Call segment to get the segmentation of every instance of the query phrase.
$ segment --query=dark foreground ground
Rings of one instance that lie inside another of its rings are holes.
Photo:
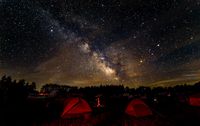
[[[155,103],[146,101],[153,113],[153,116],[149,117],[141,118],[136,118],[128,116],[124,112],[126,106],[130,100],[126,99],[113,98],[108,100],[106,105],[102,108],[98,108],[92,107],[93,111],[91,114],[90,119],[86,120],[82,118],[69,120],[61,119],[60,116],[63,108],[62,103],[63,99],[56,98],[52,99],[41,98],[39,99],[28,99],[28,103],[23,103],[27,105],[18,104],[14,101],[7,106],[1,107],[1,121],[0,126],[30,126],[28,125],[35,126],[200,126],[200,107],[193,107],[188,105],[188,104],[171,101],[159,102]],[[92,102],[89,101],[89,104],[92,106]]]

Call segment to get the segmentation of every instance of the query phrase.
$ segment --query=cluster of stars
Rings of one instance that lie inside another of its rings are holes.
[[[9,1],[1,0],[0,6],[0,75],[9,74],[16,78],[22,78],[38,82],[39,84],[48,82],[50,83],[59,82],[74,85],[82,84],[87,85],[103,83],[105,79],[108,83],[121,83],[129,85],[127,86],[162,84],[168,82],[175,84],[175,80],[182,80],[176,83],[190,82],[189,83],[199,80],[199,64],[200,52],[199,35],[200,31],[199,14],[200,10],[199,1],[178,0],[168,1],[157,1],[153,0],[143,1],[120,1],[116,0],[106,1],[95,1],[87,0],[75,2],[70,0],[68,1],[61,0],[57,1],[51,0],[49,1],[45,0],[41,1],[37,0],[33,1],[18,0],[14,1],[8,0]],[[191,78],[185,80],[180,78],[186,75]]]

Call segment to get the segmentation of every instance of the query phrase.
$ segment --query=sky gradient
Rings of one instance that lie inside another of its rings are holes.
[[[200,0],[108,0],[81,0],[77,1],[71,0],[31,0],[27,1],[23,0],[0,0],[0,76],[9,75],[16,79],[24,79],[30,82],[35,81],[40,88],[43,84],[52,83],[64,84],[74,86],[87,86],[105,84],[122,84],[129,87],[148,86],[170,86],[187,83],[190,84],[200,81]]]

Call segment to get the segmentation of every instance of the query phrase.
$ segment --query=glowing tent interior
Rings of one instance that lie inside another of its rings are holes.
[[[65,100],[64,104],[64,108],[63,112],[61,116],[61,118],[65,119],[68,118],[74,118],[83,116],[84,118],[89,114],[93,111],[92,110],[88,103],[83,99],[81,98],[69,98]]]
[[[141,100],[137,99],[133,99],[128,105],[126,108],[125,113],[131,116],[138,117],[143,117],[152,115],[152,112],[148,106]]]
[[[200,107],[200,94],[196,94],[198,95],[193,95],[189,96],[189,102],[188,100],[189,104],[189,105],[193,106]]]

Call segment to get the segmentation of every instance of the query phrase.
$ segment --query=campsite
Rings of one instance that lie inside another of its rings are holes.
[[[65,99],[63,103],[64,103],[63,110],[60,110],[60,112],[50,120],[46,120],[42,122],[35,123],[34,126],[40,125],[49,126],[69,126],[67,125],[76,126],[103,126],[101,125],[108,126],[180,126],[178,125],[186,126],[190,125],[197,126],[200,124],[198,120],[200,116],[200,106],[193,106],[189,104],[191,103],[186,104],[176,103],[170,103],[175,105],[170,106],[160,103],[149,104],[147,101],[136,98],[128,99],[124,97],[120,98],[112,99],[112,106],[108,106],[100,108],[94,107],[89,107],[92,105],[88,102],[82,98],[78,97],[70,98]],[[51,110],[56,110],[55,108],[59,106],[54,103],[58,101],[52,101],[52,106]],[[123,101],[123,104],[118,102]]]
[[[0,126],[200,126],[200,0],[0,0]]]
[[[67,86],[53,85],[46,85],[39,91],[35,90],[34,84],[27,84],[22,80],[18,82],[12,81],[11,77],[3,76],[0,82],[1,92],[0,96],[1,100],[0,121],[1,125],[6,126],[14,125],[27,126],[103,126],[165,126],[190,126],[188,125],[196,126],[200,125],[199,119],[200,117],[200,82],[193,85],[180,85],[173,87],[156,87],[152,89],[148,87],[130,88],[125,87],[122,85],[117,86],[113,85],[97,86],[81,88]]]

